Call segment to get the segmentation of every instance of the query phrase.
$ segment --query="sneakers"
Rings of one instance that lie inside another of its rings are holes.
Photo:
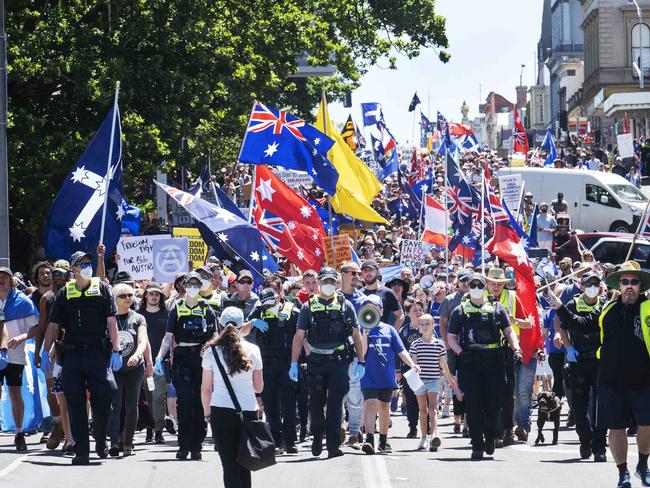
[[[155,430],[154,440],[155,444],[165,444],[165,439],[164,439],[162,434],[162,430],[157,430],[156,432]]]
[[[200,450],[195,450],[197,451],[192,451],[190,455],[191,460],[193,460],[198,461],[202,459],[202,454]]]
[[[311,450],[313,457],[317,457],[321,455],[323,449],[322,440],[322,436],[313,435]]]
[[[417,448],[416,450],[418,451],[427,450],[428,448],[428,441],[427,437],[421,437]]]
[[[463,428],[462,433],[462,437],[465,438],[470,438],[470,434],[468,428]]]
[[[439,437],[435,436],[431,440],[429,444],[429,451],[432,452],[437,452],[441,444],[441,440]]]
[[[134,447],[125,445],[124,448],[123,452],[123,456],[126,457],[131,456],[133,453],[133,448]]]
[[[109,455],[114,458],[119,457],[119,448],[117,445],[113,445],[109,448],[108,453]]]
[[[594,462],[607,462],[606,452],[600,452],[598,453],[594,453]]]
[[[170,434],[175,435],[177,431],[176,428],[176,419],[170,416],[166,416],[165,421],[166,430],[170,433]]]
[[[617,486],[617,488],[631,488],[631,480],[629,472],[627,470],[622,473],[619,473],[619,480]],[[645,486],[650,486],[650,485],[643,485]],[[642,483],[643,484],[643,480]]]
[[[580,453],[581,459],[587,459],[591,456],[592,452],[590,443],[586,442],[588,443],[581,443],[580,446]]]
[[[362,447],[362,451],[366,454],[371,455],[375,454],[374,441],[374,437],[371,433],[366,436],[366,440]]]
[[[339,449],[338,449],[334,451],[328,451],[328,459],[330,459],[343,456],[345,454]]]
[[[519,426],[518,425],[515,429],[514,433],[519,441],[527,442],[528,438],[528,431],[525,429]]]
[[[146,431],[145,443],[149,443],[153,442],[153,429],[149,428],[147,428]]]
[[[52,450],[57,449],[64,436],[63,428],[61,422],[53,423],[53,429],[48,438],[46,445],[47,449]]]
[[[417,431],[416,427],[411,427],[410,426],[409,431],[406,436],[409,439],[413,439],[417,437]]]
[[[109,453],[105,442],[96,442],[95,449],[96,454],[97,454],[100,459],[104,459],[108,458]]]
[[[20,452],[24,452],[28,450],[26,442],[24,433],[16,433],[14,442],[15,442],[16,451]]]
[[[301,425],[300,427],[299,434],[299,442],[301,443],[305,442],[305,441],[307,437],[307,430],[306,426]]]
[[[356,435],[350,435],[345,445],[352,448],[356,450],[360,450],[361,446],[359,442],[359,436],[355,434]]]
[[[285,453],[290,454],[297,454],[298,452],[298,450],[296,446],[294,445],[289,445],[285,447]]]
[[[66,441],[63,446],[62,448],[62,452],[63,456],[74,455],[74,443],[71,443]]]
[[[77,455],[72,459],[71,464],[74,465],[89,465],[89,457],[87,456],[79,456]]]
[[[635,472],[635,476],[641,480],[641,482],[642,486],[646,487],[650,487],[650,471],[647,467],[643,468],[640,468],[638,466]],[[617,486],[621,486],[620,483],[620,477],[619,479],[619,485]],[[629,482],[629,473],[628,475],[628,484]],[[630,486],[630,484],[627,485]]]
[[[442,408],[442,418],[449,418],[450,416],[450,410],[449,405],[445,404],[444,404]]]
[[[392,452],[392,448],[390,444],[386,441],[382,442],[381,439],[378,446],[378,452],[383,453],[390,453]]]

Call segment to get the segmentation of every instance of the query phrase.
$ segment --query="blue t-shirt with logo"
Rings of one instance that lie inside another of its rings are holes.
[[[354,306],[356,312],[358,312],[367,296],[358,289],[355,289],[352,294],[347,294],[343,293],[344,297]]]
[[[395,362],[395,355],[405,350],[397,331],[391,326],[385,323],[381,322],[378,326],[370,330],[366,338],[368,343],[368,350],[365,357],[366,366],[366,370],[365,374],[361,380],[361,389],[384,389],[388,388],[395,389],[397,388],[395,373],[396,369]]]

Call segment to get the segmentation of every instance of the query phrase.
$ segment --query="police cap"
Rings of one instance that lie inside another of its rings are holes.
[[[83,259],[87,257],[92,260],[92,254],[81,251],[77,251],[71,255],[69,262],[70,267],[73,267],[80,263]]]
[[[601,281],[601,277],[596,273],[592,272],[586,272],[581,278],[581,283],[583,284],[587,284],[590,280],[595,279],[599,282]]]
[[[478,281],[482,283],[484,286],[486,283],[486,278],[483,274],[479,273],[472,273],[469,278],[467,283],[471,283],[473,281]]]
[[[201,282],[202,279],[200,274],[195,271],[192,271],[184,275],[183,282],[184,285],[188,283],[193,278]]]
[[[320,283],[328,279],[332,279],[336,281],[338,277],[338,273],[337,272],[334,268],[330,267],[323,267],[320,271],[318,275],[318,279]]]
[[[272,288],[268,287],[268,288],[263,289],[259,296],[260,303],[263,307],[266,306],[270,306],[274,305],[277,301],[277,295],[276,291]]]

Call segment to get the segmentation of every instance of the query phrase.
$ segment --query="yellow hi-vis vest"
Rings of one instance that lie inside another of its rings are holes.
[[[650,300],[645,300],[640,305],[640,311],[641,327],[645,344],[650,357]],[[601,344],[603,344],[604,333],[603,322],[606,315],[611,308],[618,302],[612,301],[605,305],[599,318],[600,334]],[[599,348],[597,352],[597,357],[600,358],[600,354],[601,348]]]
[[[514,318],[516,314],[516,291],[504,289],[501,294],[499,302],[510,314]],[[512,322],[511,326],[518,337],[520,334],[520,330],[518,326],[513,323]]]
[[[90,286],[83,292],[77,289],[74,281],[66,282],[66,297],[68,300],[71,299],[79,298],[83,296],[90,297],[96,297],[101,295],[100,284],[100,279],[96,277],[92,277],[90,282]]]

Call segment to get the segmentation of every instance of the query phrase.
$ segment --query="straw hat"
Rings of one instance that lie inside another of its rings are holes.
[[[625,274],[630,274],[638,277],[641,281],[641,287],[640,292],[644,292],[650,288],[650,272],[641,269],[640,265],[635,261],[627,261],[621,265],[619,269],[608,276],[606,280],[606,285],[610,288],[617,290],[620,290],[620,286],[619,281],[621,276]]]

